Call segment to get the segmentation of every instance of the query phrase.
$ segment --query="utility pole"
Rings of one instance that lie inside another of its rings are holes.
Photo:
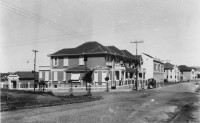
[[[135,85],[137,91],[138,89],[138,65],[137,63],[136,70],[136,78]],[[129,42],[131,43],[135,43],[136,45],[136,64],[137,62],[137,47],[138,43],[143,43],[143,41],[135,41],[133,42]],[[133,85],[133,91],[134,89],[134,83]]]
[[[35,55],[34,60],[34,93],[35,91],[35,86],[36,78],[35,80],[36,76],[36,53],[40,51],[35,50],[31,50],[33,51]]]

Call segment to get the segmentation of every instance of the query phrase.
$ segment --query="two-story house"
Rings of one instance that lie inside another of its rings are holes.
[[[179,65],[178,68],[180,69],[181,75],[180,74],[181,78],[181,81],[195,81],[196,76],[195,69],[191,67],[189,67],[185,65]]]
[[[52,54],[48,55],[50,58],[50,66],[42,67],[40,67],[39,74],[40,79],[42,79],[46,81],[51,88],[64,88],[69,86],[68,80],[73,80],[73,86],[78,87],[85,87],[86,83],[82,81],[82,78],[84,74],[88,71],[93,71],[93,76],[92,74],[93,79],[92,86],[106,86],[106,84],[105,77],[109,76],[109,85],[114,88],[116,88],[116,86],[121,86],[128,83],[126,83],[127,78],[133,78],[133,74],[134,72],[133,68],[134,64],[134,60],[135,60],[132,54],[126,50],[120,50],[114,46],[104,46],[99,43],[94,41],[95,42],[87,42],[81,45],[74,48],[68,48],[60,50]]]
[[[154,80],[156,80],[156,87],[158,87],[162,85],[163,85],[164,81],[164,65],[163,61],[159,60],[161,59],[154,58],[153,63],[154,61],[154,73],[153,71],[154,75],[153,73],[154,78],[153,76]]]
[[[164,78],[166,82],[179,82],[180,80],[180,71],[177,65],[173,65],[173,64],[167,62],[167,63],[164,64],[164,69],[165,73]]]
[[[141,68],[144,72],[145,73],[145,77],[144,77],[146,81],[149,79],[154,79],[156,82],[156,87],[157,87],[163,84],[164,80],[164,63],[159,59],[155,58],[148,54],[144,53],[142,53],[142,56],[141,54],[143,62]]]

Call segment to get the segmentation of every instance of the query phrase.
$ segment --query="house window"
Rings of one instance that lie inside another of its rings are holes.
[[[79,57],[79,65],[84,65],[84,57]]]
[[[42,78],[42,71],[40,71],[39,74],[39,78]]]
[[[156,64],[154,64],[154,69],[156,72]]]
[[[64,57],[64,66],[68,66],[68,57]]]
[[[56,66],[58,65],[58,60],[59,59],[55,58],[53,60],[53,65]]]
[[[45,71],[45,81],[49,81],[49,71]]]
[[[55,72],[54,73],[54,81],[58,81],[57,80],[58,75],[57,74],[59,73]]]
[[[172,78],[172,75],[170,75],[170,78]]]
[[[63,81],[66,81],[66,74],[64,70],[63,75]]]

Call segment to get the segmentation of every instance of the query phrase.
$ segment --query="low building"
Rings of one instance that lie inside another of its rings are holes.
[[[165,63],[164,65],[164,69],[165,73],[164,78],[166,82],[179,82],[180,80],[180,71],[177,65],[174,65],[170,63]]]
[[[20,89],[25,88],[27,89],[34,88],[34,73],[29,71],[20,71],[16,72],[12,74],[8,75],[8,88],[11,89]],[[35,81],[36,79],[35,83],[35,87],[38,88],[37,81],[38,83],[38,72],[36,72]]]

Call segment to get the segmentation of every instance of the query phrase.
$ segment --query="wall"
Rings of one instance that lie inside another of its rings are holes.
[[[165,70],[165,77],[163,78],[167,79],[168,82],[179,82],[180,80],[180,70],[175,66],[172,70],[168,69],[169,70]],[[167,78],[167,76],[168,76],[168,77]]]
[[[143,54],[142,53],[143,65],[141,67],[146,69],[145,78],[146,80],[152,78],[153,78],[153,58],[147,56]]]
[[[103,68],[106,64],[105,57],[101,56],[102,57],[88,57],[87,66],[88,68],[92,69],[97,66],[102,66]]]

